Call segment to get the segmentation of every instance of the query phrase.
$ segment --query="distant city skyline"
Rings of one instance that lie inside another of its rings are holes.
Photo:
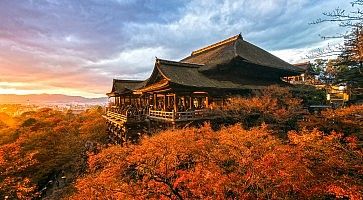
[[[89,97],[101,97],[111,90],[112,78],[127,79],[145,79],[150,75],[156,57],[173,60],[178,60],[189,55],[191,51],[240,33],[248,41],[276,55],[287,62],[294,63],[306,61],[305,57],[311,50],[340,42],[340,40],[322,40],[319,35],[330,35],[344,31],[332,22],[318,25],[308,25],[313,21],[322,16],[322,12],[330,11],[338,7],[349,10],[351,6],[348,1],[338,0],[294,0],[228,1],[206,0],[168,1],[92,0],[46,0],[42,1],[32,0],[1,0],[0,8],[0,94],[62,94]]]

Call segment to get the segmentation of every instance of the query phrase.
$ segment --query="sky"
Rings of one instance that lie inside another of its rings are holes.
[[[101,97],[111,90],[113,78],[124,79],[146,79],[151,73],[156,57],[164,59],[179,60],[189,55],[191,51],[241,33],[244,39],[270,52],[284,60],[291,63],[304,62],[310,51],[340,42],[336,40],[322,40],[319,35],[329,35],[343,31],[335,23],[327,23],[315,25],[308,24],[322,16],[322,12],[330,11],[338,7],[349,10],[351,6],[347,0],[183,0],[83,0],[0,0],[0,94],[37,94],[42,93],[74,95],[88,97]]]

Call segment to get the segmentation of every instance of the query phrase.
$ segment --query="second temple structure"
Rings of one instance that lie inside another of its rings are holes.
[[[289,86],[287,82],[283,81],[283,77],[297,76],[301,74],[302,70],[288,63],[260,48],[244,40],[240,34],[235,36],[200,49],[192,52],[191,55],[179,61],[156,59],[153,70],[149,78],[143,81],[137,80],[113,80],[112,90],[106,95],[113,100],[107,109],[105,117],[107,121],[111,139],[117,143],[123,143],[145,129],[150,129],[153,123],[177,126],[175,125],[197,120],[207,120],[213,117],[211,110],[218,108],[223,108],[224,103],[232,96],[249,94],[252,90],[259,90],[271,85]]]

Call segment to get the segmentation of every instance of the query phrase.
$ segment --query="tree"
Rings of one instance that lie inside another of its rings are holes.
[[[265,125],[247,131],[238,124],[215,131],[207,124],[200,128],[190,128],[178,130],[165,131],[149,138],[144,138],[139,145],[131,145],[127,147],[114,146],[103,150],[98,154],[89,156],[89,174],[77,180],[76,185],[77,191],[70,199],[208,199],[324,199],[337,197],[355,199],[361,199],[363,190],[362,179],[362,151],[354,137],[341,143],[342,137],[338,134],[326,135],[318,130],[295,132],[289,132],[287,140],[278,139]]]
[[[363,141],[363,135],[361,134],[363,131],[363,122],[362,118],[363,114],[363,105],[354,105],[346,108],[330,109],[323,111],[318,115],[309,115],[305,117],[305,120],[299,122],[300,128],[306,128],[311,130],[315,128],[320,130],[328,134],[333,131],[335,131],[344,134],[345,136],[349,136],[353,135]]]
[[[330,12],[324,12],[323,14],[324,18],[320,18],[311,24],[318,24],[330,22],[337,23],[341,27],[348,28],[349,32],[348,30],[345,34],[340,34],[333,36],[322,36],[323,39],[332,38],[344,38],[344,43],[334,48],[330,48],[330,47],[325,50],[321,50],[317,52],[314,56],[318,57],[330,55],[336,55],[337,57],[336,61],[334,65],[340,68],[345,68],[345,70],[338,70],[339,73],[335,75],[335,83],[346,83],[352,90],[352,94],[357,95],[358,98],[361,98],[363,94],[362,87],[363,89],[363,13],[362,8],[363,4],[363,0],[354,0],[349,3],[355,8],[353,11],[347,12],[345,10],[338,8]]]
[[[66,175],[66,179],[63,186],[68,186],[72,187],[72,182],[79,175],[85,171],[87,158],[86,151],[90,150],[99,144],[105,144],[107,136],[105,122],[102,116],[102,110],[96,109],[91,109],[78,115],[74,115],[49,109],[40,109],[42,110],[23,114],[20,118],[14,117],[16,122],[14,127],[4,127],[0,129],[0,198],[7,196],[11,199],[28,199],[38,197],[46,192],[49,188],[53,188],[54,198],[58,198],[66,192],[61,188],[53,187],[58,178]]]
[[[225,117],[236,119],[246,127],[258,126],[264,123],[275,126],[277,130],[281,131],[282,129],[285,134],[289,130],[296,128],[296,122],[303,111],[302,106],[302,99],[294,95],[290,88],[285,87],[281,87],[274,85],[276,86],[270,86],[262,90],[254,91],[254,94],[250,97],[234,97],[229,100],[221,112]]]

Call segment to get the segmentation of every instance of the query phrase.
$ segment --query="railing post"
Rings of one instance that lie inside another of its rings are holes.
[[[175,114],[176,114],[174,109],[172,112],[172,121],[175,121]]]

